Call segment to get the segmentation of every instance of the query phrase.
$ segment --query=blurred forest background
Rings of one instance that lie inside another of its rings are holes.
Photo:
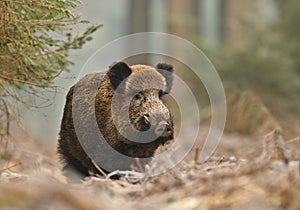
[[[51,98],[51,102],[45,107],[34,111],[22,108],[21,120],[34,138],[48,144],[55,145],[59,129],[66,93],[69,87],[74,83],[79,72],[86,60],[98,49],[107,43],[122,36],[134,33],[152,31],[170,33],[181,37],[190,41],[203,50],[215,66],[221,77],[228,97],[235,92],[249,91],[260,99],[268,108],[271,115],[275,117],[282,127],[292,129],[294,133],[299,129],[300,97],[300,29],[298,25],[300,21],[300,2],[296,0],[191,0],[184,1],[176,0],[128,0],[120,1],[114,0],[108,1],[100,0],[96,1],[82,0],[82,4],[76,12],[81,14],[83,18],[89,20],[93,23],[104,25],[93,36],[94,40],[84,45],[83,49],[74,51],[68,56],[75,66],[69,66],[70,72],[62,72],[59,77],[54,80],[55,85],[63,87],[54,92],[46,93],[47,97]],[[193,75],[182,75],[193,87],[195,91],[200,90],[205,95],[203,87],[198,86],[199,81],[194,80]],[[78,25],[72,33],[79,34],[86,30],[84,26]],[[205,105],[208,101],[199,94],[199,101]],[[37,104],[42,103],[37,99],[31,99]],[[143,59],[147,60],[147,55]]]

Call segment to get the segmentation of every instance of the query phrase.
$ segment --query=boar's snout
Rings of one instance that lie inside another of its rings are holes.
[[[164,137],[169,137],[173,135],[173,127],[163,115],[159,113],[154,113],[154,114],[147,115],[149,114],[143,116],[144,122],[146,124],[149,126],[152,125],[154,126],[154,131],[157,136]]]

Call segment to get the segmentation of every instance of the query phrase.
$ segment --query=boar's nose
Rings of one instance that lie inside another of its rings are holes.
[[[155,133],[159,136],[164,137],[168,137],[172,135],[173,133],[173,129],[170,125],[170,124],[165,121],[160,121],[155,129]]]

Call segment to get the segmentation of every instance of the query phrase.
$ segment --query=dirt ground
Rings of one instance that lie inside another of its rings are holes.
[[[212,156],[205,163],[199,163],[197,158],[207,132],[207,128],[201,129],[196,144],[188,156],[171,170],[156,176],[151,176],[156,169],[163,168],[165,164],[155,161],[143,173],[121,172],[124,176],[119,180],[113,180],[103,177],[89,177],[75,182],[68,180],[63,176],[54,146],[51,147],[39,144],[23,133],[17,132],[10,136],[2,137],[0,141],[0,209],[124,209],[176,209],[180,210],[199,209],[283,209],[300,210],[300,155],[299,122],[294,124],[295,132],[288,132],[277,123],[264,106],[255,100],[249,101],[249,93],[233,101],[239,101],[230,107],[238,108],[240,115],[232,114],[227,120],[226,130],[217,149]],[[254,101],[260,108],[250,111],[248,107]],[[243,121],[252,123],[237,123],[237,119]],[[230,108],[228,113],[235,113]],[[252,111],[255,115],[250,115]]]

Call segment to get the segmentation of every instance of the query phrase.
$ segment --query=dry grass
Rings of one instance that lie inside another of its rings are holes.
[[[292,153],[282,144],[277,144],[279,138],[283,138],[277,130],[267,135],[264,140],[266,143],[264,147],[261,141],[262,156],[253,157],[248,159],[241,158],[235,154],[211,157],[206,163],[200,164],[194,161],[193,154],[172,170],[158,176],[145,178],[135,177],[133,172],[129,177],[118,180],[111,180],[104,177],[89,177],[77,183],[69,182],[61,174],[59,165],[45,148],[41,148],[31,141],[23,145],[15,139],[8,141],[16,144],[7,146],[6,153],[10,153],[9,158],[0,162],[0,208],[25,209],[55,208],[66,209],[149,209],[155,208],[160,209],[251,209],[255,208],[266,209],[300,209],[300,204],[298,200],[300,193],[299,164],[299,147],[294,152],[294,156],[274,155],[279,148],[286,154]],[[231,135],[225,134],[222,140],[226,141],[235,140]],[[300,144],[296,139],[294,147]]]

